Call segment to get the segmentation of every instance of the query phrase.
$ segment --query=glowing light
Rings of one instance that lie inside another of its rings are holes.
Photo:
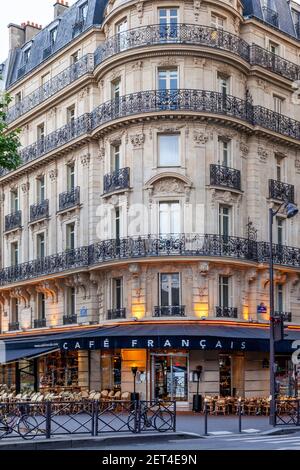
[[[244,320],[249,320],[249,307],[246,305],[244,305],[242,311],[242,315]]]
[[[144,317],[145,315],[145,305],[143,304],[136,304],[132,306],[132,316],[138,318],[136,319],[140,319]]]
[[[194,308],[195,316],[199,318],[207,318],[208,316],[208,303],[199,303],[201,302],[194,304]]]

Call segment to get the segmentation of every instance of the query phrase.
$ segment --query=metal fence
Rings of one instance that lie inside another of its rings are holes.
[[[0,439],[21,437],[25,439],[45,438],[49,439],[54,436],[81,435],[99,436],[105,433],[122,432],[140,433],[149,431],[156,432],[176,432],[176,402],[144,401],[124,401],[120,400],[98,401],[84,400],[79,402],[61,401],[52,401],[20,403],[0,403]]]
[[[278,425],[283,426],[287,425],[300,426],[300,399],[290,399],[288,400],[278,400],[276,401],[275,424]]]

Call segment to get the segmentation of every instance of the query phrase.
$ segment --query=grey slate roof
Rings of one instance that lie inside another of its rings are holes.
[[[266,4],[268,8],[278,13],[278,29],[287,34],[296,38],[297,40],[297,35],[295,29],[291,13],[291,8],[288,0],[267,0]],[[262,0],[242,0],[244,8],[244,16],[254,17],[262,21],[268,22],[264,16],[263,9],[263,4]]]

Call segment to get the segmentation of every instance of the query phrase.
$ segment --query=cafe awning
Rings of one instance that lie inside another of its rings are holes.
[[[1,358],[1,362],[4,363],[9,363],[17,361],[24,359],[32,359],[49,353],[58,350],[59,348],[54,349],[52,348],[27,348],[25,349],[17,349],[9,350],[5,351],[5,355]]]

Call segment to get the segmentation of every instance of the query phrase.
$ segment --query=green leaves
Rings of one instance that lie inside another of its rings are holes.
[[[21,160],[19,155],[18,150],[20,146],[19,133],[20,135],[20,129],[8,132],[8,126],[6,122],[6,112],[8,105],[11,101],[11,97],[8,93],[0,91],[0,167],[10,170],[16,169],[21,163]]]

